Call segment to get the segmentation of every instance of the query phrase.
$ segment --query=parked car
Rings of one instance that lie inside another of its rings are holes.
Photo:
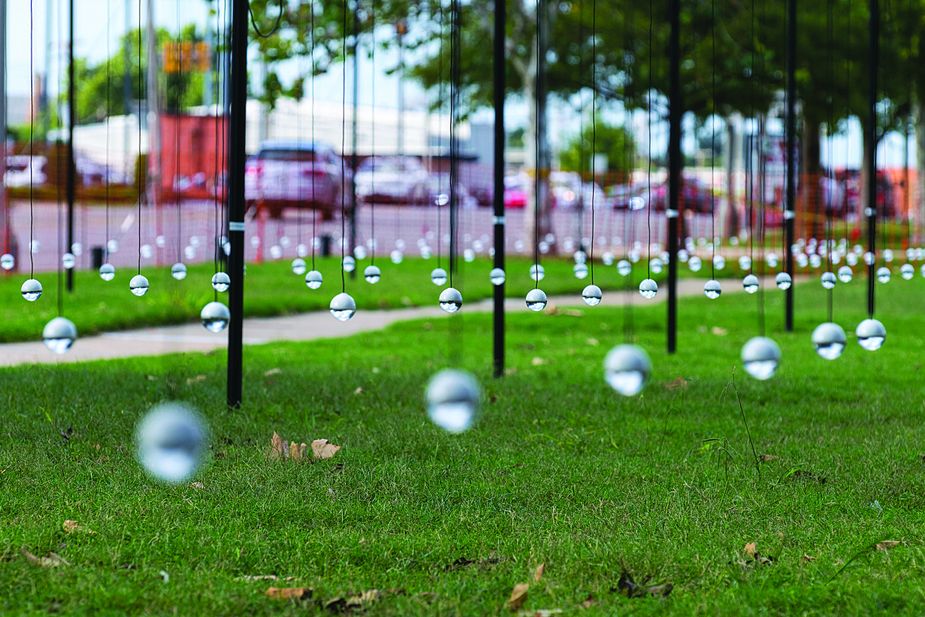
[[[6,187],[26,187],[32,184],[36,186],[43,184],[47,181],[47,157],[43,156],[15,155],[8,155],[6,159],[6,167],[3,180]]]
[[[682,209],[700,213],[710,213],[713,204],[711,188],[708,184],[692,176],[683,176],[680,199]],[[668,183],[662,183],[652,187],[652,208],[657,211],[663,211],[667,210],[668,194]],[[647,194],[644,186],[641,194],[644,198]],[[717,198],[717,209],[720,203]]]
[[[325,220],[331,220],[341,204],[340,199],[342,188],[350,182],[351,172],[330,146],[318,143],[280,141],[263,143],[256,155],[247,160],[245,170],[245,197],[249,208],[265,209],[272,218],[280,218],[285,207],[308,208],[317,208]]]
[[[526,174],[506,175],[504,181],[505,188],[504,197],[504,204],[505,208],[520,209],[525,208],[527,203],[527,189],[526,185],[527,179]]]
[[[376,156],[365,159],[358,167],[356,175],[356,188],[358,197],[365,202],[385,203],[409,205],[421,205],[427,200],[429,175],[418,158],[403,156]]]
[[[449,204],[450,194],[450,181],[448,172],[439,172],[430,175],[429,180],[429,190],[426,202],[429,205],[436,205],[441,206]],[[462,208],[478,207],[478,202],[461,182],[457,181],[456,189],[458,206]]]
[[[838,197],[842,203],[841,208],[835,210],[834,215],[839,216],[847,216],[852,219],[859,211],[860,202],[863,198],[861,187],[860,171],[855,169],[836,172],[836,179],[844,187]],[[877,170],[877,202],[878,214],[883,217],[895,217],[897,213],[897,206],[889,176],[884,170]]]

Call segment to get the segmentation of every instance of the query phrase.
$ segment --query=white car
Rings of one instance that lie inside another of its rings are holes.
[[[426,203],[429,192],[429,174],[418,159],[414,157],[384,156],[376,156],[365,159],[358,167],[356,178],[357,196],[365,202],[386,203],[409,205],[420,205]]]
[[[6,157],[6,168],[4,178],[4,185],[8,187],[27,187],[31,184],[36,186],[43,184],[48,180],[45,172],[47,164],[47,157],[43,156],[11,155]]]

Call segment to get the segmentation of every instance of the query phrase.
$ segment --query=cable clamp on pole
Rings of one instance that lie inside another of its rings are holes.
[[[241,221],[229,221],[229,232],[245,232],[245,223]]]
[[[667,209],[666,214],[667,218],[671,219],[678,218],[679,214],[678,210],[671,209]]]
[[[505,216],[494,216],[493,219],[493,224],[496,225],[504,225],[505,223]]]

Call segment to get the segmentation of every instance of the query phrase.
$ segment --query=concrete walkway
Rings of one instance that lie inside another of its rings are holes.
[[[184,352],[206,352],[226,347],[228,334],[211,334],[197,323],[179,325],[120,331],[79,338],[68,353],[61,355],[52,354],[41,341],[18,343],[0,344],[0,366],[40,363],[80,362],[105,359],[163,355]],[[348,322],[337,322],[326,310],[271,318],[249,318],[244,320],[244,343],[251,345],[280,341],[303,341],[343,337],[384,328],[394,323],[411,319],[447,317],[434,302],[435,306],[392,310],[361,310]],[[636,292],[605,292],[601,306],[624,306],[629,297],[636,306],[664,302],[668,295],[662,288],[655,300],[645,300]],[[679,296],[702,295],[703,280],[681,279],[678,286]],[[559,296],[550,298],[550,305],[582,307],[593,311],[585,305],[577,292],[574,296]],[[492,310],[492,300],[485,300],[462,306],[465,312],[488,312]],[[506,310],[511,313],[527,311],[523,299],[509,298],[506,302]],[[735,281],[724,281],[724,293],[740,292],[743,288]]]

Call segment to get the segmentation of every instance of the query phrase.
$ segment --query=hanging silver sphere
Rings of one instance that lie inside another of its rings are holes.
[[[602,300],[602,290],[596,285],[592,284],[587,286],[586,286],[582,292],[582,297],[586,305],[591,306],[596,306],[600,304]]]
[[[848,266],[853,267],[858,264],[858,259],[857,255],[853,252],[846,253],[845,261]]]
[[[629,260],[622,259],[617,262],[617,271],[620,276],[625,277],[631,273],[632,269],[632,265]]]
[[[717,255],[713,257],[713,265],[716,270],[722,270],[725,268],[726,262],[725,258],[721,255]]]
[[[403,260],[403,254],[401,250],[397,249],[393,249],[390,254],[390,259],[392,263],[396,265],[400,264]]]
[[[695,256],[691,256],[688,262],[688,266],[691,272],[699,272],[702,268],[702,260],[699,256],[693,255]]]
[[[448,278],[446,270],[442,268],[435,268],[431,273],[431,280],[434,285],[439,286],[444,286],[447,282]]]
[[[230,276],[226,273],[221,271],[214,274],[211,280],[211,284],[214,290],[222,293],[227,292],[231,284]]]
[[[112,264],[107,262],[101,265],[99,269],[99,275],[102,280],[107,282],[113,280],[115,276],[116,270]]]
[[[203,421],[191,408],[179,403],[165,403],[155,407],[147,413],[137,428],[136,435],[137,453],[139,461],[147,472],[156,479],[167,483],[176,484],[184,482],[194,475],[200,466],[207,448],[207,430]]]
[[[294,275],[299,276],[304,275],[307,269],[306,262],[302,257],[297,257],[292,260],[291,265],[291,270]]]
[[[809,263],[812,268],[817,269],[822,265],[822,259],[820,255],[816,254],[812,254],[809,258]]]
[[[356,261],[354,257],[348,255],[343,258],[342,263],[342,267],[344,271],[349,273],[354,271],[356,267]]]
[[[63,354],[69,350],[72,346],[77,337],[77,329],[73,322],[66,318],[60,316],[54,318],[46,324],[43,330],[43,342],[48,349],[57,354]]]
[[[576,263],[573,267],[573,272],[576,278],[580,280],[587,278],[589,271],[588,266],[583,262],[581,263]]]
[[[331,313],[338,321],[345,322],[351,319],[356,314],[356,304],[354,299],[348,294],[343,292],[338,294],[331,300],[329,308]]]
[[[639,292],[643,298],[650,299],[655,298],[658,292],[658,285],[655,280],[648,278],[642,281],[639,286]]]
[[[818,355],[827,360],[834,360],[840,357],[846,346],[847,337],[845,331],[840,325],[830,322],[819,324],[812,333],[812,342]]]
[[[547,295],[540,289],[536,288],[529,291],[526,296],[526,307],[532,311],[537,312],[544,310],[548,302]]]
[[[714,300],[720,297],[722,290],[720,282],[714,279],[711,279],[706,282],[704,286],[704,292],[705,296],[709,299]]]
[[[24,299],[30,302],[34,302],[41,297],[43,290],[41,283],[37,280],[32,278],[25,280],[21,287],[21,294]]]
[[[902,265],[900,272],[901,272],[901,277],[905,280],[913,280],[915,273],[915,269],[913,265],[909,263],[906,263]]]
[[[894,259],[894,253],[892,249],[883,249],[882,254],[883,258],[886,263],[891,263]]]
[[[457,289],[450,287],[445,289],[440,293],[439,300],[439,306],[444,312],[451,313],[455,313],[461,308],[463,301],[461,293]]]
[[[602,264],[609,267],[613,265],[615,261],[615,254],[609,251],[605,251],[601,257]]]
[[[663,270],[663,264],[662,260],[656,257],[650,260],[649,265],[649,269],[652,274],[660,274]]]
[[[129,287],[132,294],[138,297],[144,296],[149,291],[149,282],[147,278],[141,274],[137,274],[131,278]]]
[[[643,349],[635,345],[623,344],[615,347],[609,351],[604,361],[604,373],[605,379],[610,386],[621,395],[629,397],[639,394],[648,382],[652,368],[650,359]]]
[[[588,257],[586,252],[582,250],[577,250],[573,255],[573,260],[575,264],[583,264],[587,262],[587,257]],[[566,240],[570,242],[572,240],[568,239]]]
[[[882,266],[876,270],[876,275],[878,282],[884,284],[889,282],[891,278],[891,271],[888,267]]]
[[[843,283],[849,283],[853,278],[853,272],[851,267],[847,265],[839,267],[837,274],[839,281]]]
[[[480,404],[481,392],[477,381],[470,373],[459,370],[445,369],[433,376],[426,389],[427,412],[431,421],[441,428],[452,434],[459,434],[471,428],[477,418]]]
[[[361,245],[357,245],[353,251],[353,258],[351,258],[351,262],[354,258],[357,260],[364,260],[367,256],[367,251],[365,247]],[[348,272],[352,271],[352,267],[350,270],[346,270],[347,263],[345,259],[345,270]],[[355,267],[355,261],[353,261],[352,266]]]
[[[833,289],[836,285],[837,280],[836,276],[833,272],[827,271],[822,274],[820,278],[821,285],[824,289],[829,290]]]
[[[179,262],[174,264],[171,268],[171,276],[176,280],[180,281],[184,280],[187,276],[188,272],[185,264]]]
[[[319,271],[315,270],[311,270],[306,274],[305,279],[305,283],[308,288],[312,290],[317,290],[322,286],[323,280],[323,276]]]
[[[750,274],[743,278],[743,288],[747,293],[752,294],[756,293],[759,288],[759,280],[757,276],[753,274]]]
[[[779,272],[775,278],[775,283],[777,287],[781,290],[786,290],[790,288],[792,284],[792,278],[788,273],[784,272]]]
[[[76,258],[74,254],[67,252],[62,257],[62,265],[66,270],[70,270],[74,268],[76,264]]]
[[[374,265],[368,265],[364,270],[364,278],[368,284],[375,284],[379,282],[381,278],[381,272],[379,267]]]
[[[545,275],[545,270],[543,266],[538,264],[534,264],[530,266],[530,278],[537,282],[542,281]]]
[[[877,319],[869,318],[862,321],[857,327],[855,332],[858,342],[864,350],[873,351],[879,350],[885,342],[886,334],[886,330],[883,324]]]
[[[752,263],[751,257],[747,255],[743,255],[739,257],[738,262],[739,268],[744,271],[750,270]]]
[[[751,339],[742,347],[741,357],[745,370],[754,378],[760,380],[770,379],[775,374],[781,359],[781,351],[776,342],[769,338],[759,336]]]
[[[768,267],[773,269],[777,267],[779,263],[779,258],[775,253],[771,253],[766,256],[766,263]]]
[[[207,330],[214,333],[218,333],[226,329],[230,319],[230,311],[226,305],[217,301],[213,301],[205,305],[201,311],[200,318],[203,325]]]
[[[9,271],[13,269],[15,265],[15,258],[12,254],[6,253],[0,256],[0,267],[5,271]]]
[[[500,268],[494,268],[490,271],[489,276],[491,284],[495,286],[499,286],[505,283],[506,278],[505,271]]]

